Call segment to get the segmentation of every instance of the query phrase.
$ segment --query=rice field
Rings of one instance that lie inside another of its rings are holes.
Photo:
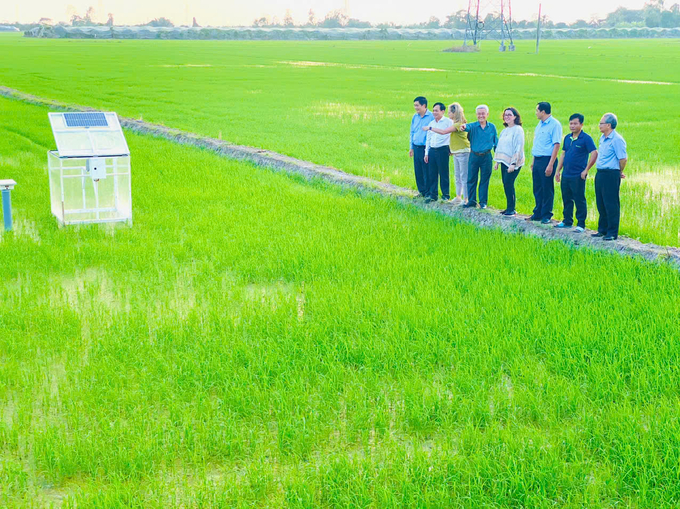
[[[680,40],[576,41],[547,41],[537,56],[530,41],[518,41],[516,53],[499,54],[491,43],[479,54],[441,53],[446,41],[289,42],[285,41],[95,41],[26,39],[12,34],[0,36],[0,84],[43,97],[114,110],[122,115],[164,124],[242,144],[264,148],[394,184],[414,187],[413,169],[408,156],[408,129],[413,97],[423,94],[431,101],[460,102],[473,119],[475,105],[486,102],[491,108],[490,119],[500,127],[502,109],[513,104],[523,115],[529,155],[534,127],[538,122],[533,113],[538,100],[549,100],[566,133],[570,114],[581,111],[586,117],[585,130],[599,140],[598,123],[603,112],[612,111],[619,115],[619,131],[627,140],[629,149],[628,178],[622,188],[622,233],[649,243],[680,246],[680,174],[676,147],[680,146],[680,130],[674,127],[680,117]],[[528,170],[517,179],[518,211],[528,213],[534,207]],[[506,207],[499,173],[493,176],[489,203],[500,210]],[[596,224],[593,182],[588,187],[590,228]],[[556,216],[561,218],[561,196],[556,196]]]
[[[0,507],[673,507],[679,505],[680,425],[680,272],[666,265],[489,230],[375,195],[284,175],[151,137],[126,134],[132,151],[134,227],[58,228],[50,212],[45,152],[55,146],[44,108],[0,98],[0,177],[20,181],[14,192],[15,230],[0,237]],[[115,87],[86,86],[82,54],[95,54],[96,42],[30,41],[2,36],[0,42],[18,48],[0,62],[0,83],[39,95],[94,106],[112,106],[120,93],[119,113],[201,132],[222,128],[224,138],[255,145],[257,131],[245,121],[241,132],[234,125],[237,114],[269,126],[271,100],[243,99],[239,89],[266,90],[264,76],[235,90],[206,81],[204,99],[217,105],[219,89],[228,92],[222,112],[199,118],[199,80],[175,79],[162,83],[148,75],[146,96],[111,75]],[[357,172],[366,156],[346,154],[353,136],[407,141],[403,131],[381,135],[368,101],[346,111],[340,98],[327,101],[315,117],[297,97],[279,109],[278,136],[262,131],[262,139],[302,157]],[[148,58],[130,59],[129,66],[202,64],[190,43],[173,53],[150,43]],[[653,192],[667,193],[664,179],[677,176],[670,153],[658,151],[658,165],[629,172]],[[78,60],[71,84],[41,79],[57,73],[26,57],[20,72],[20,53],[35,51],[48,67],[60,59]],[[407,183],[410,175],[404,149],[380,145],[388,160],[399,160],[393,181]],[[247,59],[230,45],[205,44],[208,59]],[[659,222],[639,224],[640,231],[659,241],[669,227]],[[416,59],[385,53],[384,61],[369,65],[413,66]],[[253,65],[268,65],[258,51],[274,52],[275,44],[251,44]],[[133,51],[138,41],[100,45],[104,61],[110,51]],[[336,128],[337,144],[325,151],[328,133],[312,129],[315,123]],[[410,114],[406,100],[405,117],[384,118],[400,129]],[[287,59],[303,59],[303,46],[289,49]],[[665,66],[654,79],[671,81],[673,70]],[[350,58],[369,62],[361,43]],[[318,44],[308,44],[305,61],[313,61]],[[637,62],[631,62],[631,77],[642,79]],[[348,88],[362,83],[337,79]],[[173,87],[178,103],[167,103]],[[678,221],[670,211],[663,221]]]

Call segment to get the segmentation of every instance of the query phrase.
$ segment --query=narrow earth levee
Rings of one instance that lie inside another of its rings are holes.
[[[346,173],[334,168],[300,160],[271,151],[247,146],[235,145],[225,141],[139,120],[119,117],[122,127],[137,133],[151,135],[170,140],[174,142],[210,150],[230,159],[243,160],[278,171],[302,175],[307,178],[319,178],[341,185],[378,193],[403,201],[408,201],[415,206],[457,218],[484,228],[500,229],[507,232],[530,235],[548,240],[560,240],[574,246],[610,251],[629,256],[639,256],[651,261],[670,264],[680,270],[680,248],[644,243],[623,236],[610,243],[590,236],[591,230],[579,234],[572,231],[558,230],[549,225],[525,221],[527,216],[520,214],[510,217],[500,215],[496,209],[465,209],[451,203],[436,202],[429,204],[414,198],[416,194],[413,190]],[[98,111],[92,108],[45,99],[0,85],[0,96],[62,111]]]

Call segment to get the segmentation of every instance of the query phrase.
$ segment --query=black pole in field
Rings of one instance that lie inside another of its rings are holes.
[[[465,33],[464,42],[463,46],[467,46],[468,34],[469,30],[471,26],[470,12],[471,10],[471,1],[473,0],[469,0],[468,4],[467,19],[467,25]]]
[[[477,0],[476,10],[475,23],[474,41],[474,45],[477,45],[478,41],[478,31],[480,24],[479,18],[480,4],[480,0]]]
[[[539,2],[539,9],[537,25],[536,47],[536,49],[535,53],[538,54],[539,52],[540,36],[541,16],[541,5]]]

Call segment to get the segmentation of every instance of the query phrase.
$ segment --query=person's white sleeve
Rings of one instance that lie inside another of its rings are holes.
[[[432,131],[428,129],[426,137],[425,155],[426,157],[429,153],[431,142]]]

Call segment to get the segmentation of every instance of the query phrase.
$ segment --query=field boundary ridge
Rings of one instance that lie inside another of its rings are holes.
[[[180,144],[206,149],[230,159],[248,161],[256,165],[274,170],[303,176],[308,179],[322,179],[332,183],[377,193],[406,202],[420,208],[430,210],[468,222],[485,229],[500,229],[505,232],[522,234],[549,240],[560,240],[572,246],[592,248],[669,264],[680,270],[680,248],[646,243],[626,237],[619,237],[617,241],[607,242],[590,236],[591,230],[579,234],[524,220],[527,215],[501,216],[496,209],[465,209],[450,202],[437,202],[425,204],[423,200],[414,200],[417,191],[365,177],[350,174],[329,166],[320,165],[260,148],[233,144],[227,141],[144,121],[119,116],[121,126],[136,133],[158,137]],[[25,93],[8,87],[0,86],[0,97],[64,111],[84,112],[100,110],[94,108],[60,102]]]

